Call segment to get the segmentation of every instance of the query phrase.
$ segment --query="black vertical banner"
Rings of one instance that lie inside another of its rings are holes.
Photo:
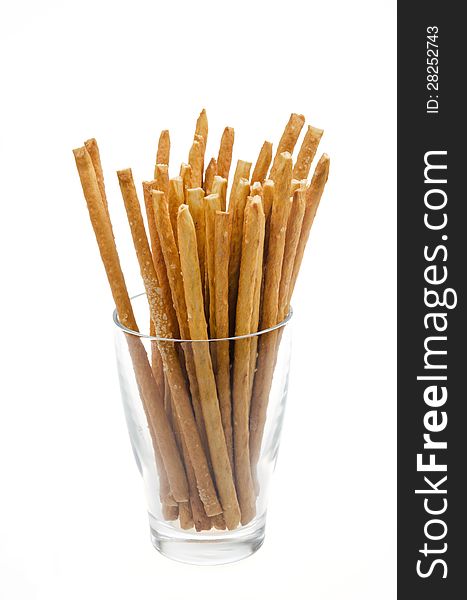
[[[466,104],[462,91],[465,86],[465,27],[458,4],[428,0],[422,3],[399,3],[398,22],[398,599],[449,600],[467,597],[467,422],[466,418],[467,392],[467,355],[465,343],[467,336],[467,194],[461,178],[467,178]]]

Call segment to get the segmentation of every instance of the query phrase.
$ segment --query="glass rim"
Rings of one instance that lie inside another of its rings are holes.
[[[196,339],[197,340],[187,339],[169,338],[153,336],[129,329],[120,323],[116,308],[113,310],[113,320],[118,329],[135,337],[158,342],[196,343],[203,342],[213,342],[232,341],[251,338],[280,329],[286,326],[293,316],[293,310],[290,305],[289,311],[284,320],[269,328],[248,334],[237,336],[232,336],[224,338]],[[145,292],[130,297],[130,301],[132,302],[142,296],[146,296]]]

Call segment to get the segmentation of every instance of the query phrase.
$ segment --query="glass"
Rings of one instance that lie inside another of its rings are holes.
[[[267,503],[270,484],[277,457],[287,393],[291,343],[291,310],[288,317],[274,328],[251,335],[219,340],[191,341],[159,339],[123,328],[114,312],[116,353],[123,404],[134,455],[144,483],[152,544],[164,555],[182,562],[203,565],[223,564],[239,560],[253,554],[264,542]],[[140,331],[149,331],[149,312],[145,293],[131,299]],[[182,389],[173,386],[173,380],[162,366],[161,354],[175,359],[183,381]],[[235,522],[238,509],[241,522]]]

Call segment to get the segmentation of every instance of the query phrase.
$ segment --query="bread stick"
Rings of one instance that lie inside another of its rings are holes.
[[[211,158],[211,159],[206,169],[204,177],[204,186],[205,194],[208,195],[212,192],[212,185],[214,180],[214,176],[217,175],[217,162],[215,158]]]
[[[307,179],[310,171],[311,165],[316,154],[317,149],[324,131],[309,125],[298,154],[296,162],[293,169],[293,177],[298,180]]]
[[[180,169],[180,176],[182,177],[183,181],[184,189],[186,195],[186,190],[191,187],[192,171],[191,165],[184,163],[182,163]]]
[[[215,216],[216,212],[221,210],[220,198],[218,194],[212,194],[204,198],[204,207],[206,234],[206,246],[205,250],[206,260],[206,267],[209,298],[209,337],[213,339],[217,338],[215,323],[215,288],[214,259],[216,250],[215,243]]]
[[[320,159],[315,170],[311,183],[306,192],[306,206],[299,240],[295,256],[293,269],[289,289],[288,303],[289,303],[294,289],[311,229],[319,204],[325,186],[328,179],[330,160],[327,154],[323,154]]]
[[[228,207],[229,211],[234,208],[234,206],[237,194],[237,188],[239,184],[241,179],[245,179],[248,181],[250,176],[251,164],[250,162],[239,160],[235,171],[230,194]]]
[[[305,211],[306,201],[305,190],[299,189],[295,191],[288,220],[284,251],[282,270],[279,290],[278,305],[278,313],[277,320],[280,322],[284,320],[287,315],[289,307],[289,291],[292,275],[295,257],[299,241]]]
[[[243,233],[244,211],[248,195],[250,191],[250,187],[247,179],[240,179],[233,195],[231,193],[231,199],[229,207],[229,211],[232,215],[232,228],[230,248],[229,271],[229,297],[230,331],[233,336],[235,328],[234,326],[235,320],[238,284],[241,256],[242,237]]]
[[[275,192],[269,229],[268,252],[265,269],[263,298],[261,320],[261,331],[277,325],[279,293],[288,217],[290,208],[289,195],[292,173],[292,158],[287,151],[279,156],[276,175]],[[257,370],[254,380],[250,412],[250,448],[251,462],[253,469],[258,461],[260,449],[275,359],[276,331],[268,334],[263,334],[259,342],[259,348]]]
[[[268,170],[270,166],[272,159],[272,143],[268,141],[265,141],[261,149],[256,163],[253,172],[251,179],[252,184],[256,182],[263,183],[267,176]]]
[[[97,180],[101,196],[107,215],[109,215],[108,203],[105,190],[103,171],[100,158],[100,154],[97,142],[94,138],[92,138],[84,142],[85,147],[88,152],[92,162]]]
[[[162,130],[159,138],[156,159],[156,164],[162,164],[169,165],[170,151],[170,135],[168,130]]]
[[[177,214],[179,206],[185,201],[184,192],[183,180],[180,175],[169,180],[169,187],[167,200],[171,224],[176,244],[177,242]]]
[[[203,145],[199,140],[195,140],[192,145],[189,154],[189,159],[188,161],[190,165],[192,170],[191,175],[190,187],[194,188],[197,187],[202,187],[203,183],[203,172],[204,154]]]
[[[225,211],[226,209],[227,179],[221,177],[221,176],[215,175],[212,186],[212,194],[218,194],[219,196],[221,209],[219,210]]]
[[[255,495],[251,473],[249,450],[249,384],[250,338],[235,340],[233,376],[233,426],[235,470],[237,489],[241,512],[241,523],[245,526],[255,515]],[[253,315],[254,305],[255,287],[252,282],[258,267],[261,239],[264,234],[264,214],[260,198],[256,196],[249,199],[246,207],[242,243],[241,260],[236,311],[235,335],[240,336],[251,333],[250,328]]]
[[[222,177],[228,180],[232,159],[234,140],[234,129],[231,127],[226,127],[222,135],[220,145],[217,162],[217,174]]]
[[[207,143],[208,135],[208,123],[206,110],[203,108],[198,117],[196,124],[195,135],[199,135],[203,137],[205,145]]]
[[[199,491],[207,514],[211,516],[222,512],[213,483],[194,417],[186,384],[175,347],[173,342],[159,342],[159,347],[164,364],[164,368],[184,440],[195,472]],[[151,256],[132,176],[130,169],[118,172],[119,182],[127,213],[133,239],[152,315],[158,338],[169,338],[173,335],[168,327],[166,317],[166,312]],[[179,501],[186,501],[188,497],[188,485],[185,478],[186,489],[183,497]]]
[[[215,329],[217,338],[229,338],[228,275],[228,268],[230,248],[231,220],[231,213],[217,211],[215,217],[215,227],[214,244],[215,248],[214,261],[215,305]],[[222,422],[231,466],[234,468],[233,457],[232,416],[230,381],[230,350],[228,341],[213,342],[215,346],[217,363],[216,378]]]
[[[154,179],[155,183],[155,189],[163,192],[167,199],[169,188],[169,182],[168,165],[164,164],[156,164],[155,169]]]
[[[229,529],[235,528],[238,524],[240,513],[223,430],[209,348],[206,322],[204,317],[203,298],[199,266],[197,255],[197,245],[195,227],[187,205],[182,205],[179,210],[178,217],[178,233],[181,263],[191,338],[197,340],[207,340],[193,343],[193,350],[202,404],[204,418],[214,473],[226,524]]]
[[[198,254],[201,279],[203,283],[203,290],[206,276],[206,228],[205,217],[204,196],[204,192],[202,188],[196,188],[192,189],[188,189],[186,196],[186,204],[189,206],[190,212],[194,222],[197,239]]]
[[[159,286],[161,291],[162,301],[165,307],[167,315],[167,321],[169,328],[172,333],[171,337],[176,338],[179,336],[179,330],[169,285],[166,268],[155,221],[151,191],[157,189],[157,180],[149,182],[143,182],[143,193],[149,232],[151,247],[151,252],[154,266]]]
[[[271,179],[275,180],[275,177],[278,166],[278,162],[280,155],[284,152],[288,152],[292,154],[297,141],[304,124],[305,120],[303,115],[292,113],[279,142],[274,160],[269,177]]]

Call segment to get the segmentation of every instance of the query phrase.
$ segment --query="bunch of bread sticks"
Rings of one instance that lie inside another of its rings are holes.
[[[178,176],[169,178],[170,136],[166,129],[160,134],[153,180],[142,182],[146,224],[130,168],[117,173],[149,306],[152,342],[149,357],[140,337],[127,333],[126,338],[151,437],[159,480],[162,513],[167,521],[178,521],[181,528],[232,530],[254,519],[259,486],[256,476],[275,365],[281,337],[278,325],[286,319],[308,238],[328,176],[330,158],[324,153],[317,162],[310,183],[308,179],[323,131],[310,125],[306,129],[294,162],[293,153],[305,123],[304,116],[292,113],[274,154],[272,142],[264,141],[255,164],[240,159],[230,176],[235,130],[226,126],[221,138],[218,154],[204,165],[209,126],[205,109],[198,118],[187,162],[181,165]],[[99,149],[93,138],[73,151],[90,217],[121,324],[128,330],[139,332],[119,259],[110,218]],[[272,328],[271,333],[249,336]]]

